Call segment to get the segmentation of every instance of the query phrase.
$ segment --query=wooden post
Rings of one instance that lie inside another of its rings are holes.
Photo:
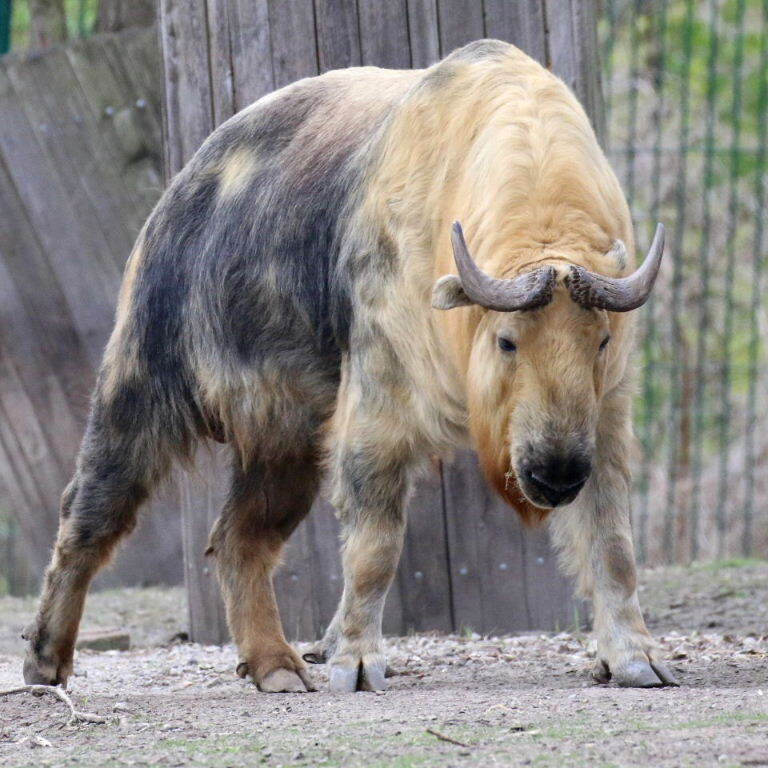
[[[594,1],[590,0],[395,0],[370,0],[160,0],[160,21],[165,84],[166,159],[169,173],[177,173],[213,127],[261,95],[301,77],[336,68],[362,64],[390,67],[427,66],[458,46],[484,36],[510,40],[561,75],[582,100],[601,137],[603,121],[598,72]],[[439,465],[418,488],[409,511],[410,521],[402,563],[386,609],[385,630],[394,633],[426,629],[455,630],[465,626],[484,632],[570,627],[580,606],[573,598],[570,584],[558,574],[545,530],[525,531],[514,513],[488,491],[472,454],[462,454],[448,466]],[[285,565],[275,580],[288,636],[307,638],[320,634],[332,613],[342,584],[337,553],[338,525],[327,503],[320,501],[289,543]],[[186,573],[189,588],[191,637],[208,642],[227,636],[216,588],[201,559],[206,529],[218,511],[213,490],[225,471],[215,457],[200,471],[195,486],[185,486],[183,510]]]

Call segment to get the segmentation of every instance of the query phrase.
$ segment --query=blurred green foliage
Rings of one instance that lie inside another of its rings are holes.
[[[91,33],[95,24],[99,0],[64,0],[68,32],[70,38],[86,36]],[[30,12],[27,0],[12,0],[11,35],[11,50],[21,50],[27,48],[29,43],[30,19]]]

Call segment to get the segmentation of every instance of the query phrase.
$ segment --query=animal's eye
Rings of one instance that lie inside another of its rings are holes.
[[[515,343],[511,340],[505,337],[499,336],[498,339],[498,345],[501,350],[505,352],[514,352],[517,348]]]
[[[605,337],[601,342],[599,348],[600,351],[603,351],[607,346],[610,340],[610,334],[609,334],[605,336]]]

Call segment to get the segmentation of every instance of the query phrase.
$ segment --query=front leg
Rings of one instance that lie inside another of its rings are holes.
[[[386,659],[383,651],[382,618],[386,595],[393,580],[402,548],[405,527],[404,500],[408,479],[405,459],[389,450],[369,446],[364,450],[345,447],[340,451],[334,501],[342,516],[344,589],[339,606],[326,634],[322,655],[330,664],[329,678],[331,691],[382,690],[386,688]]]
[[[593,600],[594,630],[597,642],[597,660],[594,676],[600,683],[612,679],[623,687],[657,687],[677,684],[673,673],[663,662],[657,645],[646,628],[637,595],[637,575],[629,513],[630,476],[627,466],[631,436],[628,396],[618,393],[607,398],[603,406],[598,432],[597,455],[593,475],[575,502],[551,515],[551,527],[554,541],[561,554],[561,564],[570,575],[575,576],[580,594]]]

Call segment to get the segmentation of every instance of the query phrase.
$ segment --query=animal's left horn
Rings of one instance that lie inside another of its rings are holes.
[[[565,279],[572,299],[581,306],[598,308],[616,312],[626,312],[642,306],[647,300],[657,277],[664,249],[664,226],[659,222],[650,248],[642,265],[632,274],[624,278],[611,278],[594,273],[577,266],[571,266],[570,273]]]
[[[505,312],[532,309],[546,305],[551,301],[556,275],[554,268],[549,267],[522,274],[515,278],[503,279],[494,278],[481,270],[472,258],[465,241],[461,224],[457,221],[453,224],[451,236],[454,258],[458,269],[462,290],[472,302],[488,309]]]

